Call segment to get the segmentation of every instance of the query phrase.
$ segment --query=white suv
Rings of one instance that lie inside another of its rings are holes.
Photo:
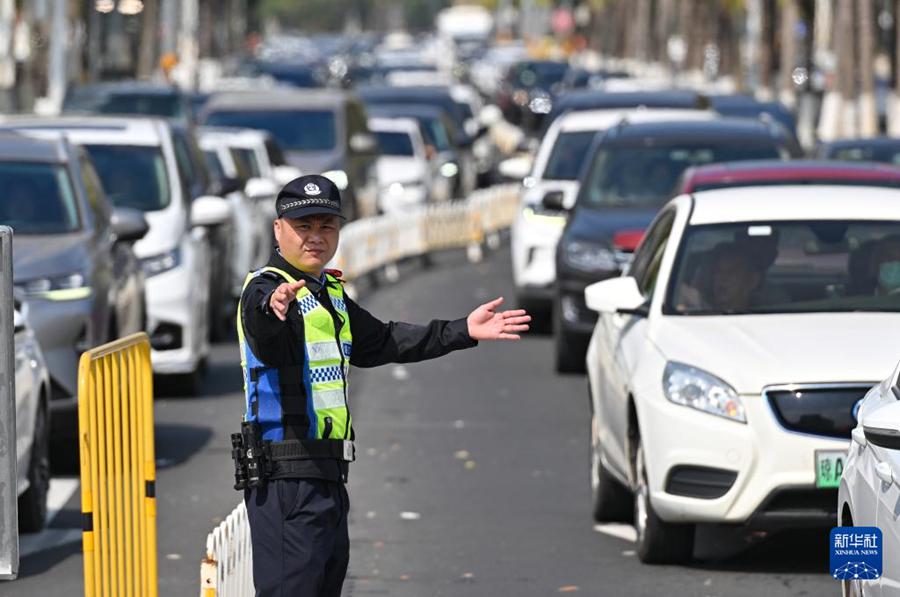
[[[668,562],[690,558],[695,523],[737,523],[764,529],[776,526],[833,526],[838,486],[854,422],[854,406],[893,365],[900,322],[900,295],[877,277],[880,265],[900,253],[900,190],[855,186],[849,202],[846,186],[803,186],[738,187],[679,196],[663,208],[648,230],[625,275],[590,285],[585,292],[587,306],[600,313],[586,356],[590,390],[593,514],[600,521],[634,512],[639,557],[646,562]]]

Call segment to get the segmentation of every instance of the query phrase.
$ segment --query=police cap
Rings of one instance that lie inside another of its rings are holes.
[[[306,175],[295,179],[286,184],[278,194],[276,200],[276,214],[278,218],[300,218],[315,215],[334,215],[342,217],[340,192],[334,183],[326,177],[319,175]]]

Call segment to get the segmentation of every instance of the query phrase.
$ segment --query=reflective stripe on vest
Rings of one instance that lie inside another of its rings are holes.
[[[351,436],[352,423],[347,402],[349,363],[352,347],[352,337],[342,284],[330,274],[326,274],[328,283],[326,287],[330,300],[342,323],[338,331],[333,316],[305,286],[298,292],[294,306],[304,320],[304,364],[295,369],[268,367],[254,354],[244,335],[241,304],[238,305],[237,322],[246,400],[245,420],[260,422],[264,440],[281,441],[285,440],[285,426],[295,425],[297,420],[306,415],[310,424],[305,438],[312,439],[330,439],[347,439]],[[247,275],[243,288],[255,277],[266,272],[273,272],[290,284],[297,282],[290,274],[277,268],[265,267]],[[302,386],[305,401],[298,395],[284,396],[283,388],[292,382]]]

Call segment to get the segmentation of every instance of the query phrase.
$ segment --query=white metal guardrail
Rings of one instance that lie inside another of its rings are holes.
[[[16,439],[14,345],[14,315],[12,269],[12,229],[6,226],[0,226],[0,579],[16,579],[19,566]]]
[[[404,213],[376,217],[351,222],[342,229],[340,248],[334,262],[348,281],[393,264],[402,259],[426,254],[431,251],[466,247],[469,258],[474,261],[480,260],[483,243],[495,248],[499,243],[498,231],[511,226],[518,208],[518,184],[509,184],[476,191],[469,199],[427,206]],[[254,594],[250,534],[245,505],[242,501],[223,522],[208,535],[205,558],[201,566],[200,597],[250,597]]]

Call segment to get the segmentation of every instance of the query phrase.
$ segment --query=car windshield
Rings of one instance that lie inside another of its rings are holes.
[[[564,63],[528,63],[515,67],[513,75],[514,84],[526,89],[537,88],[547,89],[553,85],[562,81],[569,67]]]
[[[711,163],[777,158],[781,157],[775,145],[748,144],[735,140],[727,144],[683,144],[667,146],[611,146],[599,150],[595,155],[585,182],[579,194],[578,206],[594,208],[623,207],[645,208],[659,206],[671,197],[679,177],[688,167]]]
[[[267,111],[248,110],[244,111],[218,111],[207,114],[206,125],[260,129],[270,132],[281,147],[288,151],[327,151],[335,148],[337,136],[335,117],[334,112],[329,110],[271,110]]]
[[[668,291],[666,313],[682,315],[702,315],[862,311],[900,311],[900,222],[826,221],[789,221],[694,226],[688,229],[679,250]]]
[[[87,145],[86,148],[110,200],[115,206],[132,208],[144,211],[154,211],[163,209],[170,204],[170,194],[169,181],[163,156],[160,147],[116,145]]]
[[[900,145],[871,145],[873,146],[850,147],[843,147],[835,149],[830,158],[838,160],[861,161],[879,162],[900,165]]]
[[[579,174],[590,145],[597,131],[579,131],[577,132],[564,132],[559,135],[554,145],[543,175],[543,179],[558,180],[576,180]]]
[[[80,227],[78,209],[70,180],[64,167],[55,164],[14,162],[0,162],[0,187],[4,191],[0,195],[0,224],[12,227],[15,234],[57,234],[77,231]]]
[[[414,153],[410,137],[407,133],[401,132],[379,131],[375,133],[381,153],[385,155],[404,156],[413,156]]]
[[[136,94],[115,94],[110,96],[98,105],[98,112],[106,114],[135,114],[174,118],[179,118],[183,116],[182,104],[177,95],[164,95],[150,94],[146,95]]]

